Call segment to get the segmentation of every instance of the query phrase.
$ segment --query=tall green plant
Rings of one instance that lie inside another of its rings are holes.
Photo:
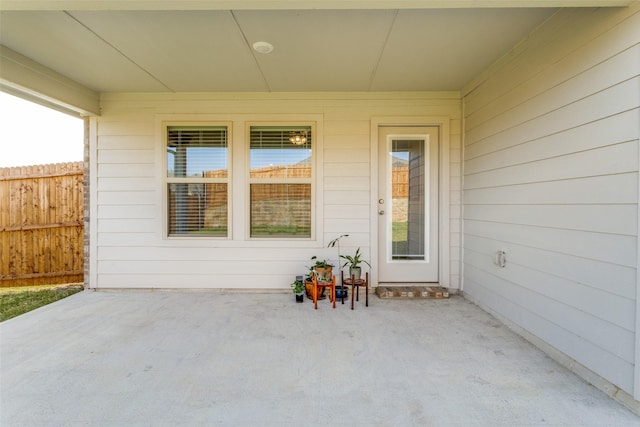
[[[360,247],[358,247],[354,255],[353,256],[349,255],[342,255],[341,258],[346,260],[342,266],[340,267],[343,268],[348,265],[349,265],[350,268],[360,267],[358,266],[362,263],[363,263],[367,264],[371,269],[371,265],[365,260],[361,259]]]

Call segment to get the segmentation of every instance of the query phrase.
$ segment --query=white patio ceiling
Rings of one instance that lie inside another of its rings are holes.
[[[54,81],[63,76],[94,92],[287,91],[439,91],[458,90],[521,40],[554,13],[557,7],[571,6],[624,5],[632,1],[556,1],[550,0],[524,1],[467,1],[459,0],[437,1],[304,1],[300,0],[208,1],[145,1],[83,0],[67,1],[3,0],[0,4],[0,42],[5,48],[2,58],[5,66],[17,56],[19,62],[36,61],[39,75],[53,70]],[[250,47],[257,40],[274,44],[275,50],[269,54],[259,54]],[[11,77],[4,72],[0,69],[0,82],[6,86]]]

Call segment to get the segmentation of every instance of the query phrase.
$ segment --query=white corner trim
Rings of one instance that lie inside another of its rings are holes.
[[[635,317],[635,350],[634,379],[633,383],[634,397],[637,401],[640,401],[640,274],[638,274],[640,271],[640,231],[636,231],[637,234],[636,239],[637,242],[636,247],[636,284]],[[638,199],[640,202],[640,174],[638,174]],[[640,224],[640,209],[637,210],[638,220],[638,224]],[[640,125],[638,131],[638,143],[640,143]],[[637,113],[640,119],[640,108]],[[640,153],[638,161],[640,162]]]
[[[88,137],[89,141],[89,192],[90,196],[89,205],[89,225],[90,229],[89,260],[89,288],[94,289],[98,289],[98,273],[97,269],[98,251],[98,204],[97,197],[98,199],[97,170],[98,166],[97,159],[97,118],[92,116],[89,120],[89,133]]]

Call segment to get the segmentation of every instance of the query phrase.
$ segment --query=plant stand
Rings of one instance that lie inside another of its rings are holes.
[[[313,279],[309,278],[305,279],[305,290],[306,296],[309,300],[313,300]],[[316,297],[320,300],[322,300],[326,299],[325,291],[325,287],[321,284],[319,284],[318,296]]]
[[[314,307],[317,311],[318,292],[318,288],[323,285],[325,288],[329,288],[330,293],[329,296],[330,300],[333,304],[333,308],[336,309],[336,280],[335,276],[332,276],[331,282],[319,282],[317,275],[313,275],[313,295]]]
[[[354,297],[357,302],[359,299],[359,288],[364,286],[365,290],[365,306],[368,307],[368,297],[369,273],[367,272],[364,279],[356,280],[354,276],[350,278],[344,279],[344,276],[341,271],[342,281],[343,285],[351,286],[351,293],[352,291],[351,300],[351,309],[354,310]]]

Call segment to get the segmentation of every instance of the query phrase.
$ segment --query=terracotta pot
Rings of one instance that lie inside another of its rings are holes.
[[[308,299],[313,300],[313,281],[309,278],[305,280],[305,285],[306,295]],[[325,290],[325,286],[319,284],[318,287],[318,299],[321,300],[326,298],[325,294],[324,296]]]
[[[315,267],[314,270],[317,275],[318,279],[318,282],[331,282],[332,280],[332,266],[327,266],[329,267]]]

